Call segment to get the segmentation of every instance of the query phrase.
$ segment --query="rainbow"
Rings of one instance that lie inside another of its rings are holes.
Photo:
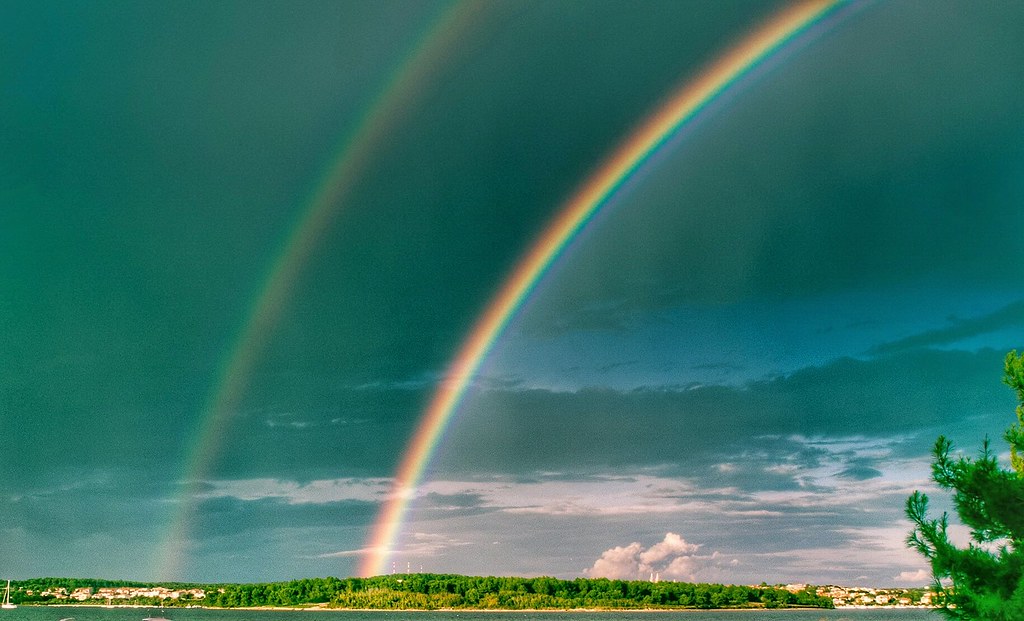
[[[504,330],[559,255],[627,181],[671,138],[734,84],[801,34],[833,13],[846,0],[810,0],[797,3],[774,17],[677,92],[672,98],[642,124],[582,186],[564,206],[506,280],[466,338],[425,411],[397,469],[391,493],[382,506],[364,549],[360,572],[364,577],[384,573],[397,535],[428,463],[445,430],[481,365]]]
[[[239,331],[221,362],[215,383],[205,402],[201,424],[196,436],[198,440],[184,460],[184,473],[179,479],[184,487],[180,495],[164,540],[155,560],[154,574],[162,580],[179,579],[202,485],[216,459],[231,418],[240,402],[255,364],[291,295],[293,286],[310,255],[332,223],[348,195],[366,170],[411,101],[426,87],[449,54],[453,45],[482,12],[481,3],[457,2],[437,17],[385,85],[338,150],[290,231],[249,308]]]

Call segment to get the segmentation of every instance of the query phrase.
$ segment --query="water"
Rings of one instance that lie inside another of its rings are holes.
[[[22,606],[16,609],[0,611],[0,621],[58,621],[70,617],[77,621],[141,621],[145,617],[165,617],[173,621],[461,621],[500,621],[507,619],[518,621],[939,621],[943,618],[935,611],[915,609],[769,610],[755,610],[607,612],[498,612],[476,611],[439,612],[435,611],[285,611],[77,607],[34,607]]]

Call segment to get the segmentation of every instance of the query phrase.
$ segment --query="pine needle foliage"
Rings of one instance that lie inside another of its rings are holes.
[[[1011,469],[1001,468],[987,438],[977,458],[951,456],[954,447],[949,440],[940,435],[933,450],[932,477],[941,489],[953,491],[953,505],[962,523],[970,528],[971,540],[965,548],[956,547],[948,538],[949,518],[945,512],[937,519],[928,518],[928,496],[917,490],[906,501],[906,515],[915,527],[907,538],[907,544],[922,554],[930,563],[936,591],[940,593],[944,613],[951,618],[966,621],[1024,621],[1024,474],[1024,356],[1012,350],[1006,357],[1003,381],[1016,392],[1018,403],[1016,410],[1017,421],[1003,434],[1011,449]]]

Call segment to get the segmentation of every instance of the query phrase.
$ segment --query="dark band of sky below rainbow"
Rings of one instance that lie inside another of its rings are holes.
[[[254,367],[277,323],[302,269],[345,203],[347,196],[382,147],[384,140],[402,117],[403,111],[430,82],[431,78],[443,65],[452,45],[479,16],[485,5],[471,2],[456,2],[437,18],[386,82],[380,92],[342,144],[284,242],[246,314],[232,346],[222,360],[218,375],[206,401],[196,442],[185,457],[181,483],[183,487],[172,513],[165,540],[154,561],[154,574],[165,580],[177,580],[188,554],[188,541],[200,496],[199,488],[215,463],[230,420],[244,393]]]
[[[391,492],[381,509],[364,548],[359,574],[366,576],[384,574],[403,522],[427,466],[447,427],[478,371],[504,330],[563,251],[625,183],[664,145],[683,128],[689,125],[714,101],[757,67],[819,24],[836,15],[839,8],[849,3],[842,0],[812,0],[799,2],[772,18],[675,93],[669,101],[644,121],[580,187],[517,265],[479,318],[448,368],[420,421],[399,465]]]

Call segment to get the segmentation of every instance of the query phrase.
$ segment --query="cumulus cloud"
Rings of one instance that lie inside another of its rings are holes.
[[[652,546],[640,554],[640,559],[643,563],[651,565],[662,562],[667,559],[683,555],[691,555],[696,553],[700,546],[686,542],[682,537],[674,533],[667,533],[664,540]]]
[[[646,548],[637,541],[625,546],[617,546],[605,551],[585,573],[590,577],[597,578],[602,577],[612,579],[647,579],[654,575],[664,579],[677,579],[691,581],[706,579],[711,575],[718,575],[725,565],[737,565],[738,560],[725,561],[718,552],[707,555],[698,554],[701,545],[688,542],[678,534],[669,532],[662,541]]]
[[[636,541],[626,546],[618,546],[605,551],[602,555],[586,573],[592,577],[604,577],[614,579],[633,579],[638,578],[642,570],[642,566],[639,557],[643,550],[642,545]]]

